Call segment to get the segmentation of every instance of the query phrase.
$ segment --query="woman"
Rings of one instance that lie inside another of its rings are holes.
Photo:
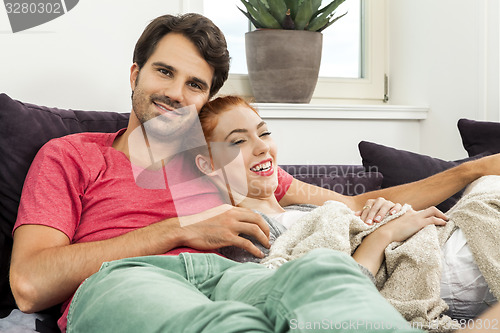
[[[211,101],[202,110],[198,116],[208,145],[208,153],[196,156],[196,164],[199,170],[211,178],[227,196],[233,205],[254,209],[272,218],[271,223],[288,228],[307,213],[299,211],[285,211],[280,205],[273,194],[278,182],[277,177],[277,149],[267,125],[253,108],[241,98],[233,96],[226,96]],[[405,214],[381,226],[365,237],[352,255],[355,260],[375,275],[379,269],[384,259],[384,250],[390,243],[404,241],[426,226],[431,225],[442,226],[446,224],[447,217],[436,208],[432,207],[421,211],[408,210]],[[469,281],[461,281],[462,285],[452,288],[448,295],[442,293],[450,289],[450,285],[441,283],[441,297],[451,306],[450,315],[456,318],[474,318],[495,301],[470,254],[465,264],[472,273]],[[449,255],[451,248],[458,247],[460,252],[466,252],[465,239],[460,231],[454,233],[443,249],[443,253]],[[464,300],[456,299],[457,288],[471,288],[475,291]],[[227,174],[231,175],[230,182]],[[397,211],[401,207],[395,207]]]

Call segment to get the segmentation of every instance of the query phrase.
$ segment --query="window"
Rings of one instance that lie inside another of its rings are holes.
[[[338,7],[336,13],[349,13],[323,32],[323,49],[320,77],[333,77],[360,78],[362,73],[361,52],[361,0],[348,0]],[[245,9],[240,0],[204,0],[204,14],[216,23],[225,34],[232,59],[230,74],[247,74],[245,55],[245,34],[250,28],[248,21],[237,8]],[[322,7],[331,1],[324,0]],[[224,7],[224,11],[219,10]]]
[[[336,103],[340,100],[346,101],[359,100],[382,100],[384,96],[385,52],[385,0],[348,0],[337,9],[337,13],[350,12],[323,32],[323,52],[319,78],[313,98],[313,103]],[[251,89],[247,76],[244,35],[249,29],[249,22],[236,6],[243,8],[240,0],[196,0],[203,4],[195,6],[197,10],[213,20],[222,30],[225,34],[232,59],[230,77],[222,92],[251,95]]]

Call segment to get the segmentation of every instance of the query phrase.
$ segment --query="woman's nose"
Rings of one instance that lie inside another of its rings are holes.
[[[266,141],[265,141],[259,137],[260,138],[257,138],[255,142],[254,153],[256,156],[268,152],[270,148]]]

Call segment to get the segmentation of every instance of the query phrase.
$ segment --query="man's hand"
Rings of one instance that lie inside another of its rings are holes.
[[[202,250],[211,250],[230,245],[241,247],[258,257],[262,257],[261,252],[250,241],[239,236],[240,233],[252,236],[265,246],[269,248],[269,227],[260,215],[249,210],[225,205],[189,217],[167,219],[106,240],[72,244],[66,234],[56,229],[41,225],[24,225],[15,230],[10,273],[11,287],[18,306],[24,312],[36,312],[63,302],[70,297],[85,279],[99,270],[103,262],[132,257],[163,254],[177,247],[186,246]]]
[[[366,224],[371,225],[375,222],[377,223],[382,221],[383,218],[388,214],[393,215],[399,212],[402,208],[401,204],[397,203],[396,204],[391,201],[387,200],[380,197],[376,199],[369,199],[361,210],[354,213],[361,218]]]
[[[182,245],[201,250],[209,250],[216,249],[227,246],[235,246],[243,249],[257,257],[264,257],[263,253],[249,240],[240,236],[242,234],[254,237],[266,248],[270,248],[269,237],[269,226],[262,216],[246,208],[234,207],[227,205],[222,205],[202,213],[186,217],[179,218],[181,229]]]

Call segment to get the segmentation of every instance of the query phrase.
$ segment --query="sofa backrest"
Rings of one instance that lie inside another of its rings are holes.
[[[0,258],[0,317],[14,306],[8,281],[8,269],[12,244],[11,234],[16,218],[23,183],[32,161],[40,148],[51,139],[74,133],[85,132],[115,132],[127,126],[129,114],[125,113],[71,110],[45,107],[13,100],[5,94],[0,94],[0,237],[0,248],[2,252]]]

